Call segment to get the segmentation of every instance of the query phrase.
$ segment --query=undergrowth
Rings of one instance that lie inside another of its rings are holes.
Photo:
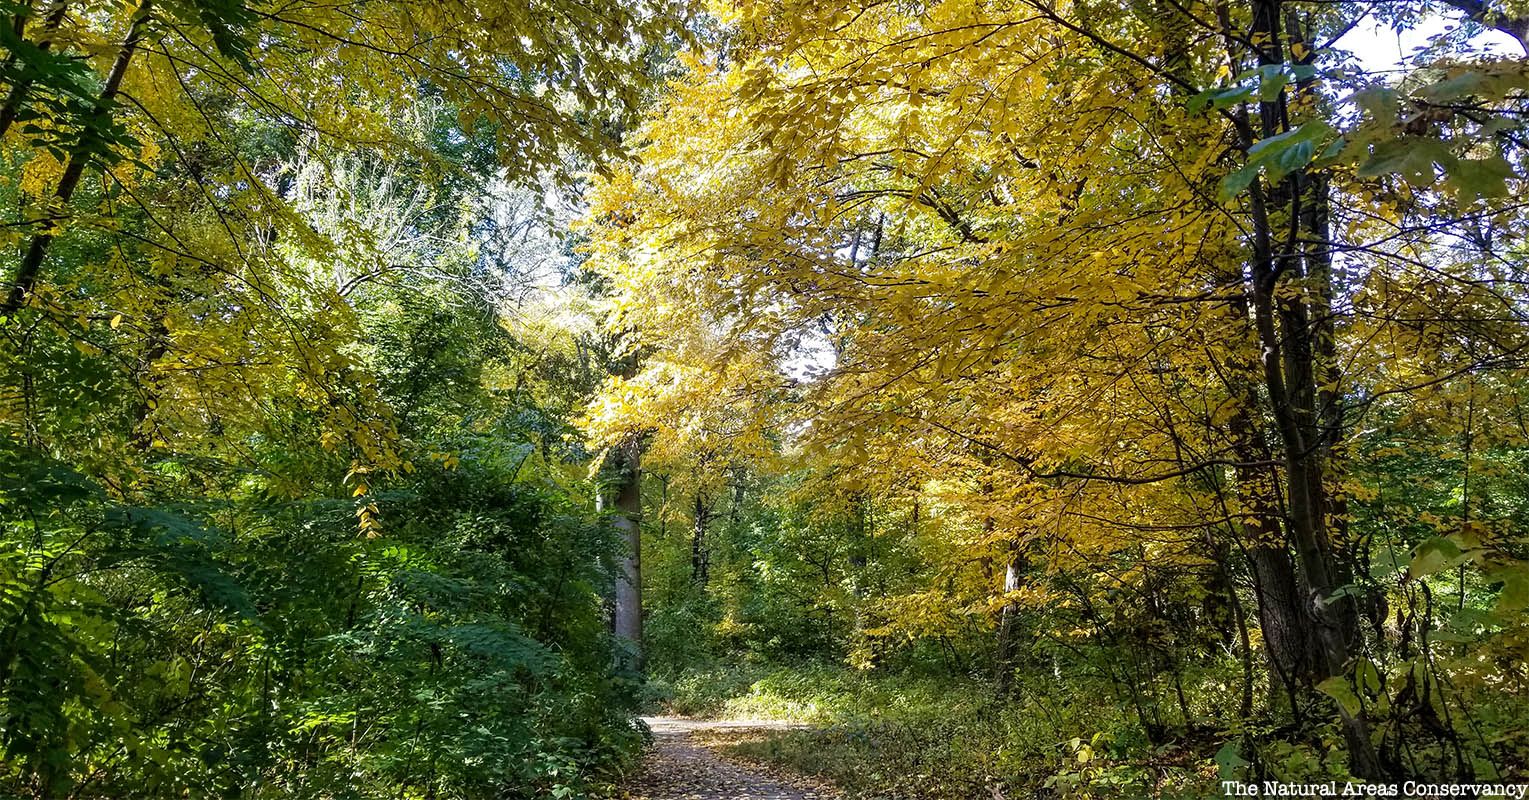
[[[997,698],[988,682],[948,677],[866,673],[829,665],[787,667],[747,664],[714,666],[652,681],[651,698],[669,713],[718,718],[786,719],[810,724],[807,728],[774,732],[723,746],[730,755],[781,766],[832,781],[853,798],[912,798],[947,800],[1000,797],[1202,797],[1214,793],[1217,770],[1209,742],[1154,747],[1115,702],[1037,682],[1023,687],[1007,700]]]
[[[976,798],[1195,798],[1219,796],[1222,777],[1315,782],[1345,778],[1338,731],[1319,727],[1295,737],[1270,735],[1273,731],[1232,723],[1226,683],[1213,670],[1186,684],[1190,719],[1229,719],[1225,728],[1172,726],[1151,736],[1108,684],[1067,685],[1033,674],[1008,698],[998,698],[990,681],[948,676],[867,672],[826,664],[787,666],[744,663],[715,665],[651,680],[648,699],[656,710],[695,717],[791,720],[808,724],[805,728],[754,734],[722,745],[724,753],[826,779],[857,800],[972,800]]]

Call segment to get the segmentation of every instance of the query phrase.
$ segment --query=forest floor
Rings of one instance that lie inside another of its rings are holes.
[[[786,775],[758,764],[746,763],[718,755],[716,748],[736,741],[794,727],[792,723],[768,720],[700,720],[678,717],[644,717],[653,734],[654,743],[635,782],[626,789],[628,800],[836,800],[840,795],[830,787],[798,776]]]

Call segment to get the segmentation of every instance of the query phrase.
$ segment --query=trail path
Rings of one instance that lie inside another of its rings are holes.
[[[644,767],[634,785],[627,787],[630,800],[834,800],[839,796],[819,788],[808,788],[807,784],[767,773],[762,769],[721,758],[709,748],[694,741],[691,735],[698,732],[735,731],[742,734],[763,729],[785,729],[793,726],[779,721],[708,721],[671,717],[644,717],[654,736],[654,745],[645,758]]]

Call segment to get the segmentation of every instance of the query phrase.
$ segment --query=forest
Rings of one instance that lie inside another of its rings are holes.
[[[1340,793],[1524,798],[1529,775],[1529,0],[0,0],[0,798],[63,799],[606,800],[1070,800]]]

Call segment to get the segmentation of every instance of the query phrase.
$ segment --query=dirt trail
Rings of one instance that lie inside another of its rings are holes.
[[[838,795],[772,774],[751,766],[721,758],[709,748],[695,742],[691,735],[696,732],[737,731],[741,734],[760,729],[783,729],[792,727],[790,723],[746,720],[706,721],[672,717],[643,718],[654,734],[654,745],[645,758],[643,771],[628,789],[630,800],[836,800]]]

